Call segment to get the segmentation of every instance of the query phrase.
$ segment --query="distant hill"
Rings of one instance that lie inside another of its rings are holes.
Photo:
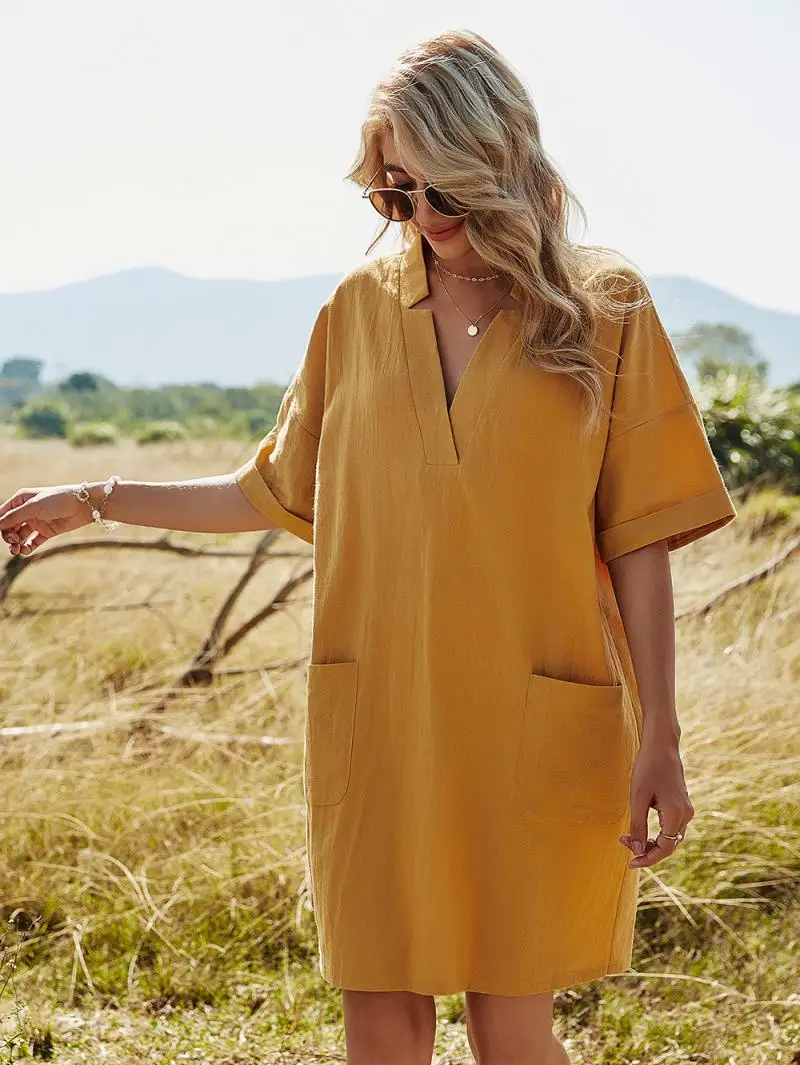
[[[19,354],[45,360],[44,380],[63,377],[72,372],[87,370],[101,373],[119,384],[146,386],[211,382],[225,386],[249,386],[257,382],[287,383],[301,359],[316,313],[342,275],[321,275],[270,282],[194,279],[159,267],[127,270],[46,291],[0,294],[0,362]],[[714,287],[688,278],[666,276],[647,279],[668,331],[677,335],[699,321],[734,324],[752,334],[760,354],[770,362],[770,382],[778,386],[800,379],[800,316],[757,307]]]
[[[692,325],[699,322],[732,324],[752,335],[758,355],[769,361],[769,382],[776,387],[800,381],[800,315],[762,308],[740,299],[711,285],[682,276],[656,276],[647,280],[656,305],[669,333],[675,336],[688,331]]]
[[[13,355],[35,356],[45,361],[44,381],[80,370],[97,371],[120,385],[145,386],[210,382],[225,386],[249,386],[261,380],[287,384],[303,353],[316,313],[338,283],[339,274],[269,282],[221,279],[209,280],[190,278],[160,267],[127,270],[46,291],[0,295],[0,362]]]

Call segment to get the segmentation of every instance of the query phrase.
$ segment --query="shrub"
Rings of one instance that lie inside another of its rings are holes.
[[[274,415],[269,415],[261,413],[254,413],[248,416],[248,431],[251,438],[259,439],[266,435],[275,423],[276,419]]]
[[[138,445],[143,445],[168,441],[180,441],[188,439],[189,435],[185,426],[175,421],[160,421],[148,423],[137,432],[135,439]]]
[[[219,424],[215,418],[207,415],[199,415],[191,418],[186,426],[188,434],[194,439],[211,439],[219,436]]]
[[[701,385],[698,396],[709,440],[715,456],[725,472],[729,485],[735,488],[756,480],[781,486],[785,492],[795,494],[800,492],[800,393],[794,389],[768,388],[756,376],[720,369],[715,376],[707,378]]]
[[[120,439],[116,427],[109,423],[103,422],[77,423],[69,433],[69,441],[74,447],[97,446],[114,444]]]
[[[52,400],[39,400],[25,404],[18,412],[15,419],[17,430],[22,436],[29,438],[66,438],[69,430],[70,416],[68,408],[62,403]]]
[[[227,427],[230,435],[236,438],[242,438],[250,440],[257,440],[263,437],[275,423],[276,417],[273,411],[238,411],[230,420]]]

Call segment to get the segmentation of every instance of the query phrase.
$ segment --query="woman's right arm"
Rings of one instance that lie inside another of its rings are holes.
[[[115,485],[102,514],[105,519],[126,524],[178,531],[201,532],[239,532],[274,528],[274,524],[252,505],[236,481],[234,473],[174,482],[121,481]],[[0,506],[0,530],[12,553],[26,556],[52,537],[92,523],[91,510],[104,499],[103,481],[88,483],[92,504],[77,499],[74,494],[79,484],[20,489]]]

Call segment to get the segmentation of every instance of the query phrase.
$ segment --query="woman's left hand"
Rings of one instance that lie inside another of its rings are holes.
[[[643,739],[633,769],[631,783],[631,814],[630,833],[619,837],[620,842],[631,849],[635,856],[629,864],[629,869],[653,866],[673,853],[681,840],[670,839],[660,834],[654,839],[647,839],[649,809],[652,805],[657,811],[661,830],[670,836],[683,835],[695,812],[688,795],[681,758],[676,742],[653,739]]]

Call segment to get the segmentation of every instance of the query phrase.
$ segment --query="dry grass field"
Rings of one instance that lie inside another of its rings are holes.
[[[99,547],[49,558],[45,547],[15,576],[1,605],[0,901],[6,921],[0,970],[0,1062],[32,1056],[64,1063],[288,1063],[345,1062],[340,999],[317,975],[312,913],[303,880],[302,703],[310,608],[307,581],[219,661],[214,679],[176,688],[262,535],[172,535],[171,542],[218,553],[186,556],[172,552]],[[696,816],[676,856],[643,873],[634,974],[588,983],[556,995],[556,1023],[576,1065],[783,1065],[800,1062],[800,773],[798,710],[800,570],[795,560],[678,623],[678,692],[684,759]],[[0,498],[21,487],[99,479],[111,472],[142,479],[175,480],[231,470],[249,454],[248,444],[199,443],[73,450],[61,442],[4,440]],[[777,555],[800,531],[799,501],[764,492],[742,504],[734,525],[672,555],[678,613],[689,611]],[[310,562],[309,546],[281,531],[224,623],[224,637],[265,606],[287,578]],[[460,994],[439,1000],[438,1065],[470,1062]],[[111,536],[156,541],[157,530],[120,527]],[[100,530],[87,529],[52,544],[107,540]],[[29,731],[58,722],[62,731]],[[258,743],[265,736],[292,742]]]

